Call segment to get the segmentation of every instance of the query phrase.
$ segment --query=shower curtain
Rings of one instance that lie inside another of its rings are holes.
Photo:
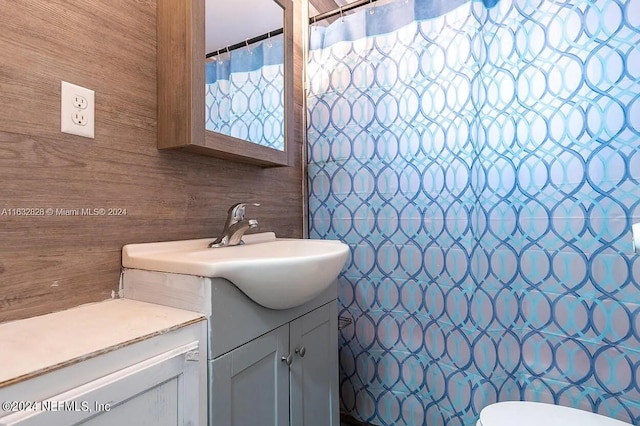
[[[219,55],[212,60],[206,63],[206,129],[253,142],[265,146],[280,150],[284,150],[284,107],[283,40],[281,35],[243,48]]]
[[[640,261],[630,248],[630,225],[640,220],[640,0],[503,0],[491,2],[431,0],[401,0],[381,6],[370,5],[325,27],[311,27],[308,73],[308,160],[310,237],[343,240],[351,247],[351,259],[339,280],[340,315],[353,318],[355,324],[340,331],[341,410],[359,419],[378,425],[473,425],[484,405],[503,400],[541,401],[573,406],[640,425]]]

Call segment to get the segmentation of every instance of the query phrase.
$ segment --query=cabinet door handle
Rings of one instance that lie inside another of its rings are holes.
[[[285,363],[289,366],[293,363],[292,362],[293,358],[292,358],[291,354],[290,354],[286,356],[282,356],[281,361]]]
[[[304,357],[306,353],[306,349],[303,345],[301,348],[297,348],[295,349],[295,353],[299,355],[300,357]]]

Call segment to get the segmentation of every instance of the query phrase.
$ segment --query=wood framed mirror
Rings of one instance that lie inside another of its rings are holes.
[[[283,36],[284,110],[283,119],[284,149],[280,150],[264,146],[231,136],[206,130],[205,83],[205,35],[206,31],[205,14],[207,0],[157,0],[158,121],[158,149],[183,149],[224,159],[267,167],[288,166],[292,164],[291,156],[294,131],[294,78],[294,46],[298,44],[294,40],[294,3],[290,0],[273,0],[283,8]]]

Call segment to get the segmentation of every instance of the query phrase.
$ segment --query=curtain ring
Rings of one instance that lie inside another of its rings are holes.
[[[376,0],[370,0],[369,3],[370,9],[369,7],[369,12],[370,14],[374,14],[375,12],[375,8],[374,1]]]
[[[268,42],[267,45],[270,49],[272,46],[271,37],[270,30],[267,34],[267,38]]]
[[[343,6],[342,5],[339,7],[340,13],[341,22],[344,22],[343,10]]]
[[[246,47],[248,54],[252,55],[252,51],[249,46],[248,39],[246,39],[245,42]]]

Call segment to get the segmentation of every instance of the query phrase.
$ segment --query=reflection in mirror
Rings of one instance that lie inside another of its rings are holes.
[[[275,0],[206,0],[206,45],[207,59],[205,65],[206,129],[282,151],[285,149],[284,115],[284,47],[282,31],[284,20],[284,10]]]

